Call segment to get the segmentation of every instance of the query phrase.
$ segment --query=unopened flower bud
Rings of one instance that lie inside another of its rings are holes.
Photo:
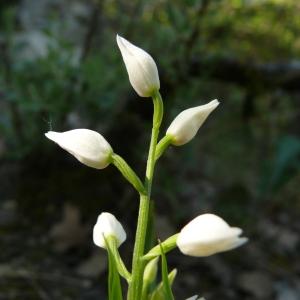
[[[113,151],[109,143],[105,140],[103,136],[96,132],[88,129],[77,129],[64,132],[58,132],[50,131],[44,135],[48,138],[56,143],[61,147],[77,158],[80,162],[90,167],[98,169],[102,169],[109,165],[110,161],[110,157]]]
[[[98,217],[97,222],[94,227],[93,230],[93,240],[96,245],[102,248],[106,249],[106,244],[105,240],[109,237],[113,237],[116,239],[117,243],[117,247],[119,247],[126,239],[126,233],[123,228],[121,224],[115,217],[115,216],[109,213],[105,212],[102,212]]]
[[[172,141],[171,139],[171,144],[178,146],[183,145],[187,143],[195,136],[197,132],[211,112],[216,108],[219,104],[218,100],[213,100],[207,104],[187,109],[181,112],[173,121],[167,130],[166,134],[172,137]]]
[[[144,282],[148,281],[146,282],[152,283],[155,279],[157,274],[158,266],[158,262],[159,258],[157,256],[156,258],[149,261],[145,268],[143,279]]]
[[[201,257],[202,256],[209,256],[221,252],[233,249],[246,243],[249,239],[240,236],[242,232],[241,228],[231,227],[221,218],[212,214],[204,214],[195,218],[184,227],[179,234],[177,240],[177,245],[182,253],[191,256]]]
[[[125,39],[117,35],[116,39],[124,61],[128,74],[130,83],[140,97],[148,97],[152,96],[155,92],[159,90],[160,84],[158,72],[156,64],[152,57],[146,52],[142,49],[132,44]]]
[[[206,300],[203,298],[199,298],[198,295],[194,295],[196,296],[193,296],[185,300]]]

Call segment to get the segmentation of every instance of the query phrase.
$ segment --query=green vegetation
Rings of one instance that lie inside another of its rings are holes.
[[[300,138],[299,116],[300,74],[300,0],[119,0],[93,0],[63,1],[59,4],[46,0],[38,0],[42,4],[35,7],[21,5],[21,1],[3,0],[0,4],[0,164],[13,162],[23,167],[21,174],[22,179],[17,188],[16,197],[21,209],[27,211],[24,215],[41,220],[50,219],[61,203],[61,199],[73,202],[80,207],[85,218],[92,218],[100,209],[112,206],[122,212],[135,213],[136,204],[130,191],[122,188],[119,193],[110,185],[113,179],[114,186],[119,188],[124,183],[112,169],[102,176],[85,169],[72,168],[69,158],[47,142],[43,134],[50,129],[61,131],[83,127],[99,131],[108,138],[113,148],[142,174],[152,118],[151,100],[139,98],[128,83],[127,76],[115,39],[117,33],[149,52],[157,62],[162,86],[161,92],[168,115],[162,126],[162,133],[182,109],[203,104],[217,97],[221,104],[214,114],[213,122],[207,121],[198,138],[182,149],[169,149],[160,162],[156,174],[160,187],[153,191],[159,211],[166,214],[171,223],[178,224],[203,207],[224,217],[229,223],[252,229],[254,238],[260,234],[256,227],[257,219],[266,217],[275,223],[284,212],[289,216],[290,224],[299,220]],[[59,156],[53,166],[49,166],[48,156]],[[279,257],[278,261],[290,261]],[[52,182],[61,182],[57,187]],[[55,168],[60,168],[60,175]]]

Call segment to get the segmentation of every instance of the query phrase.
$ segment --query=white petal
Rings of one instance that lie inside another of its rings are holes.
[[[45,136],[56,143],[61,147],[77,158],[81,162],[86,165],[98,169],[103,169],[110,163],[109,158],[112,152],[112,149],[108,142],[103,138],[103,136],[96,132],[88,129],[77,129],[64,132],[57,132],[49,131]]]
[[[124,61],[128,74],[130,82],[133,87],[140,97],[150,97],[154,92],[160,88],[160,84],[158,72],[155,62],[151,56],[146,52],[142,49],[132,44],[125,39],[117,35],[116,39]]]
[[[198,298],[198,295],[194,295],[196,296],[193,296],[185,300],[206,300],[203,298]]]
[[[189,298],[185,299],[188,300],[197,300],[198,299],[198,295],[194,295],[196,296],[193,296]]]
[[[199,129],[212,111],[219,105],[219,101],[215,99],[207,104],[187,109],[181,112],[173,121],[167,130],[166,134],[172,136],[172,144],[178,146],[183,145],[190,141],[196,134]]]
[[[93,232],[93,240],[96,245],[102,248],[106,248],[105,240],[104,237],[113,236],[117,239],[118,244],[118,248],[126,239],[126,233],[121,224],[115,217],[115,216],[109,213],[105,212],[102,212],[98,217],[97,222],[94,227]]]
[[[247,242],[247,238],[239,238],[243,231],[239,228],[231,227],[221,218],[212,214],[204,214],[197,217],[187,224],[181,231],[177,239],[177,245],[183,254],[194,256],[207,256],[236,248]]]

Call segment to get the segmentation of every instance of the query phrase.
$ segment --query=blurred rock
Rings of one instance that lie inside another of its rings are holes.
[[[76,271],[79,275],[89,277],[97,277],[107,270],[107,252],[101,249],[97,249],[91,256],[80,264],[76,269]]]
[[[18,19],[22,29],[26,32],[34,30],[40,31],[45,29],[53,35],[59,36],[75,43],[80,43],[82,38],[86,32],[86,26],[92,7],[91,3],[87,1],[78,1],[74,0],[70,1],[52,0],[41,0],[37,1],[33,0],[23,0],[18,11]]]
[[[296,233],[289,229],[288,229],[283,228],[279,230],[277,240],[279,248],[285,251],[292,252],[294,252],[298,244],[299,244],[300,238],[299,234]]]
[[[14,55],[17,60],[22,61],[29,61],[45,57],[48,55],[50,49],[57,49],[58,46],[55,40],[47,35],[40,31],[34,30],[25,32],[14,35],[13,41]]]
[[[189,273],[185,273],[187,274],[184,274],[183,282],[184,282],[186,286],[190,287],[197,286],[198,283],[199,285],[199,278],[193,274]]]
[[[237,282],[238,286],[243,290],[248,293],[252,295],[257,299],[268,299],[272,294],[272,279],[270,275],[269,274],[258,271],[253,271],[249,272],[246,272],[241,274],[238,279]]]
[[[0,264],[0,277],[2,278],[6,276],[8,276],[12,273],[14,268],[13,267],[13,266],[7,263],[8,264]]]
[[[71,248],[75,246],[79,246],[80,245],[87,240],[88,235],[88,231],[87,226],[82,225],[80,218],[81,217],[80,212],[78,208],[67,203],[64,208],[64,213],[62,221],[54,225],[50,231],[50,236],[53,240],[53,248],[58,252],[64,252]]]
[[[217,277],[221,279],[223,284],[229,286],[232,280],[232,272],[230,268],[225,262],[225,261],[218,256],[216,255],[217,256],[213,256],[206,259],[205,263],[209,265],[213,272]]]
[[[22,0],[19,7],[18,13],[18,17],[19,21],[24,29],[26,30],[30,30],[34,28],[39,28],[46,27],[47,23],[47,11],[49,14],[49,5],[52,5],[52,7],[59,4],[60,0],[41,0],[37,1],[33,0]]]
[[[0,209],[0,226],[8,226],[12,224],[16,221],[17,217],[16,210],[16,202],[13,200],[6,200]]]
[[[275,286],[276,294],[276,300],[299,300],[300,296],[300,285],[297,289],[297,286],[293,286],[290,284],[286,282],[280,281],[282,282],[278,282]]]
[[[276,237],[278,230],[278,225],[266,219],[261,219],[258,224],[258,228],[263,235],[268,238],[272,238]]]
[[[258,226],[261,231],[265,236],[266,237],[275,241],[278,250],[290,252],[294,252],[296,248],[300,241],[300,236],[296,232],[289,228],[287,228],[287,225],[282,226],[278,224],[276,224],[267,220],[262,220],[259,224]]]

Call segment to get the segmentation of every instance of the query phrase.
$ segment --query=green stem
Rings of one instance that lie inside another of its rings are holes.
[[[147,261],[152,259],[156,257],[161,255],[161,249],[163,249],[164,253],[165,254],[177,247],[176,242],[179,234],[178,233],[171,236],[168,238],[163,242],[158,245],[157,245],[151,249],[148,253],[144,255],[142,259]]]
[[[157,142],[158,138],[159,130],[163,115],[163,105],[161,97],[158,91],[153,95],[154,112],[153,115],[153,124],[151,136],[151,140],[149,150],[147,163],[145,183],[146,191],[146,195],[140,194],[140,205],[139,210],[137,227],[135,241],[132,264],[132,280],[129,285],[128,294],[128,300],[137,300],[141,299],[142,286],[143,282],[143,275],[145,264],[141,259],[144,253],[145,242],[149,215],[149,205],[150,201],[153,176],[155,165],[155,155]]]
[[[140,194],[144,194],[146,193],[145,188],[143,184],[137,175],[133,170],[122,157],[114,153],[111,156],[111,160],[112,162],[118,169],[121,173],[133,186]]]
[[[121,276],[129,282],[131,281],[131,275],[127,269],[122,259],[118,250],[117,242],[115,237],[111,236],[106,239],[106,243],[107,243],[110,249],[112,256],[115,261],[116,266],[118,271]]]
[[[172,136],[168,135],[166,135],[161,139],[157,145],[156,149],[155,158],[157,160],[159,159],[162,154],[163,154],[167,147],[171,144],[172,140]]]

